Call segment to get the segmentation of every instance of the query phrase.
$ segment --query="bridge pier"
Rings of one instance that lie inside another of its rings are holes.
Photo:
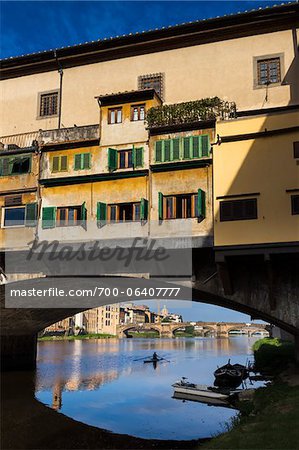
[[[1,335],[1,370],[5,371],[12,370],[10,371],[27,370],[35,370],[36,366],[37,340],[37,335]]]

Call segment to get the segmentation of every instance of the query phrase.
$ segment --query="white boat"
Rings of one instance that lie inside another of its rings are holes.
[[[173,384],[174,390],[174,394],[189,394],[193,396],[203,397],[212,399],[227,400],[234,394],[238,392],[238,390],[228,390],[226,391],[216,388],[205,385],[196,384],[185,381],[186,380],[183,376],[182,380],[181,380]]]

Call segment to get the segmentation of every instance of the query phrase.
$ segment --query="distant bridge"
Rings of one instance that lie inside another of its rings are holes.
[[[269,335],[269,326],[265,324],[248,323],[218,322],[184,322],[180,323],[174,322],[164,322],[159,323],[131,323],[117,326],[117,334],[119,338],[125,338],[132,332],[147,332],[154,331],[158,333],[159,337],[168,338],[175,337],[175,333],[180,330],[182,331],[187,327],[194,326],[196,334],[203,337],[211,335],[217,337],[227,337],[234,332],[246,335],[250,337],[257,333]]]

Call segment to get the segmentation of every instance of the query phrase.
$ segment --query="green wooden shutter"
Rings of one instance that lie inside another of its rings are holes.
[[[183,159],[189,159],[191,156],[191,138],[189,137],[184,137],[183,140]]]
[[[203,190],[199,189],[198,190],[197,207],[198,217],[202,219],[206,217],[206,208],[205,193]]]
[[[91,154],[89,153],[85,153],[81,156],[83,156],[83,167],[81,168],[86,169],[90,169],[91,165]]]
[[[0,161],[0,176],[4,176],[9,175],[10,171],[9,158],[1,158]]]
[[[42,210],[42,228],[53,228],[55,227],[56,207],[44,207]]]
[[[118,163],[118,154],[117,150],[110,148],[108,150],[108,168],[110,172],[111,172],[117,169]]]
[[[64,155],[60,157],[60,170],[63,171],[67,171],[67,157],[68,156]]]
[[[60,158],[58,156],[54,156],[52,160],[52,171],[55,172],[59,171],[59,164]]]
[[[206,157],[209,156],[210,152],[210,142],[209,135],[202,135],[201,138],[201,155],[202,157]]]
[[[139,147],[141,148],[134,148],[135,154],[134,163],[134,167],[143,167],[143,147]]]
[[[148,216],[148,200],[143,198],[141,198],[140,209],[140,219],[143,220],[147,220]]]
[[[107,219],[107,207],[106,203],[101,202],[97,202],[97,219],[98,225],[102,225]]]
[[[36,226],[37,222],[37,203],[31,203],[26,205],[25,214],[25,226],[28,227],[32,227]]]
[[[175,138],[173,139],[172,140],[172,160],[179,160],[180,158],[180,140],[179,138]]]
[[[155,144],[155,162],[162,162],[162,147],[163,141],[161,140],[157,140]]]
[[[162,160],[166,161],[166,162],[171,160],[171,140],[169,139],[165,140],[164,141],[164,159]]]
[[[87,226],[87,213],[86,204],[84,201],[83,204],[81,206],[81,212],[80,210],[81,218],[81,225],[85,230]]]
[[[76,154],[75,157],[74,166],[74,170],[80,170],[81,168],[81,156],[83,155],[79,154]]]
[[[199,136],[193,136],[192,139],[192,158],[197,158],[201,157],[201,137]]]
[[[163,195],[160,191],[158,194],[158,214],[159,220],[163,220]]]

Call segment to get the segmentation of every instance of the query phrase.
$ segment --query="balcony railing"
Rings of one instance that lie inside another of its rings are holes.
[[[222,119],[222,120],[234,118],[236,117],[236,103],[224,101],[217,97],[213,98],[207,98],[199,100],[169,105],[165,105],[151,108],[147,113],[147,123],[149,128],[190,123],[216,119]]]
[[[0,137],[0,150],[12,150],[16,148],[28,148],[33,146],[37,144],[39,133],[37,130],[36,132],[32,132],[26,133],[21,134],[11,135]]]
[[[39,146],[60,143],[92,140],[99,139],[99,125],[89,125],[87,126],[76,126],[68,128],[55,129],[51,130],[41,130],[33,132],[11,135],[0,137],[0,150],[13,150],[17,148],[28,148],[34,146]]]

